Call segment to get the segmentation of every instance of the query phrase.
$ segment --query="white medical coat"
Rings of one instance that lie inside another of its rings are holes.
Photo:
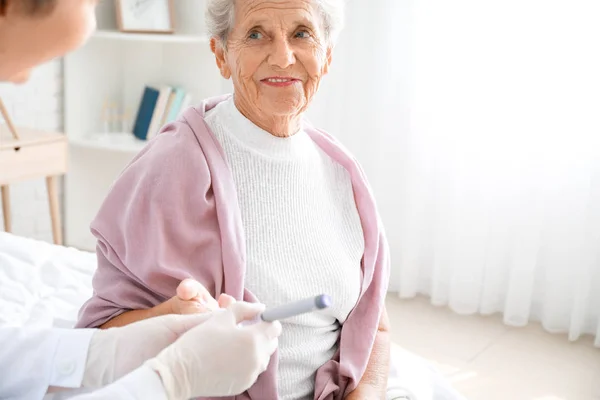
[[[31,400],[42,399],[47,391],[48,387],[77,388],[81,386],[86,365],[89,344],[94,331],[90,329],[58,329],[26,327],[0,326],[0,400]],[[131,400],[146,399],[166,399],[166,395],[158,374],[146,367],[141,367],[118,381],[95,392],[77,395],[71,399],[82,400],[123,399]]]

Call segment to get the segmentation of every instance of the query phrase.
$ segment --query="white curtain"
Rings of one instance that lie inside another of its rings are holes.
[[[383,0],[364,2],[348,1],[347,24],[334,55],[334,66],[310,113],[315,122],[338,136],[364,165],[374,188],[390,240],[393,259],[391,290],[406,298],[425,293],[435,305],[447,305],[459,314],[502,312],[506,324],[521,326],[535,319],[551,332],[567,332],[572,341],[586,333],[596,336],[596,345],[600,347],[600,25],[600,2],[593,0],[475,0],[469,1]]]

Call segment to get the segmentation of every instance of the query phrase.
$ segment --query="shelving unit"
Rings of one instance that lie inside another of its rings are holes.
[[[148,142],[138,140],[129,132],[105,132],[101,114],[105,101],[115,102],[130,110],[134,120],[145,86],[167,85],[181,87],[191,94],[193,105],[205,98],[229,91],[228,83],[219,75],[204,27],[204,0],[175,0],[176,16],[176,32],[172,34],[136,34],[119,32],[116,28],[114,1],[104,0],[98,8],[98,30],[83,48],[65,58],[64,69],[64,112],[65,130],[69,141],[70,167],[65,180],[65,244],[85,250],[94,250],[96,241],[90,232],[89,227],[110,187],[126,165]]]
[[[129,132],[118,132],[120,133],[99,134],[95,134],[85,137],[75,137],[69,139],[69,144],[73,147],[111,151],[126,153],[137,153],[143,149],[148,142],[138,139]]]
[[[103,39],[123,41],[141,41],[171,43],[208,43],[209,39],[207,35],[185,34],[146,34],[124,33],[114,30],[99,30],[94,34],[94,38],[99,39]]]

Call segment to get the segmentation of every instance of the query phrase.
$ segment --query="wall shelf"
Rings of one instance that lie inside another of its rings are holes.
[[[209,39],[207,35],[184,34],[158,34],[146,33],[148,34],[140,33],[126,33],[114,30],[99,30],[92,36],[97,39],[101,39],[125,41],[136,41],[162,43],[208,43]]]
[[[114,151],[126,153],[137,153],[143,149],[147,145],[148,141],[144,141],[136,138],[132,133],[99,133],[85,136],[69,138],[70,145],[75,147],[92,149]]]

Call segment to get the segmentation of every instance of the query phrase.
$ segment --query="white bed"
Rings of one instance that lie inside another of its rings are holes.
[[[72,327],[77,319],[78,310],[92,293],[91,283],[96,261],[94,254],[0,232],[0,323],[43,326]],[[393,353],[394,366],[397,370],[397,385],[409,389],[415,400],[463,400],[426,361],[415,355],[395,346]]]
[[[91,295],[91,283],[96,261],[94,254],[0,232],[0,322],[22,325],[35,325],[65,327],[72,327],[76,321],[79,308]]]

